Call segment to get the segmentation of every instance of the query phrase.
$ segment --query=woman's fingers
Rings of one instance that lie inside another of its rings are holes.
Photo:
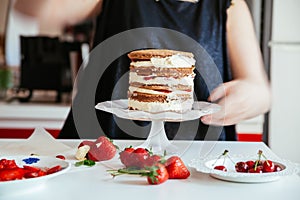
[[[225,97],[230,93],[231,88],[235,83],[237,81],[229,81],[231,82],[227,82],[220,85],[212,91],[209,97],[208,96],[208,101],[215,102],[216,102]]]
[[[249,109],[253,103],[253,99],[251,94],[253,90],[253,86],[242,81],[232,81],[226,83],[219,87],[214,90],[211,95],[211,99],[218,102],[222,109],[218,112],[208,115],[202,117],[201,120],[204,124],[213,125],[223,126],[235,124],[244,119],[249,115],[252,115],[251,110],[254,109]],[[255,88],[254,91],[258,91]]]
[[[208,98],[208,101],[215,102],[224,97],[226,94],[225,84],[223,84],[217,87],[217,88],[213,90]]]

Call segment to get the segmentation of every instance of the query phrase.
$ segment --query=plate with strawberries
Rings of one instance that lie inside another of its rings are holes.
[[[297,174],[299,170],[295,164],[289,161],[271,157],[266,157],[260,149],[256,156],[240,155],[229,155],[228,150],[224,150],[222,154],[218,156],[209,156],[205,158],[201,159],[193,159],[189,164],[189,166],[195,169],[199,172],[203,173],[207,173],[214,178],[221,180],[234,182],[247,183],[259,183],[275,181],[280,179],[280,177],[290,175]]]
[[[44,156],[1,156],[0,159],[0,196],[26,192],[39,188],[44,185],[45,182],[50,179],[65,173],[71,168],[70,164],[61,158]]]

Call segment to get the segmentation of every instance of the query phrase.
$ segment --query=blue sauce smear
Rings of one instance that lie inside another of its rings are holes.
[[[41,159],[37,158],[28,158],[21,160],[27,164],[31,164],[36,163]]]

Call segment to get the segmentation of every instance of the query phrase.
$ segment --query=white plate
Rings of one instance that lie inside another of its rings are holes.
[[[23,165],[31,166],[35,166],[41,168],[50,168],[59,165],[63,168],[61,170],[52,174],[47,175],[39,177],[19,180],[4,181],[0,181],[0,196],[26,192],[42,187],[46,181],[50,179],[65,173],[66,172],[70,169],[71,165],[67,162],[63,160],[54,157],[38,156],[1,156],[0,159],[15,160],[16,164],[20,167],[25,166]],[[35,163],[30,164],[25,162],[24,159],[28,159],[29,158],[38,158],[39,160]]]
[[[126,99],[123,99],[119,100],[107,101],[99,103],[94,107],[97,109],[111,113],[121,118],[139,120],[143,120],[150,121],[154,120],[171,121],[186,121],[191,120],[198,119],[202,116],[213,113],[219,111],[221,107],[217,104],[207,103],[209,102],[196,101],[194,102],[192,110],[184,113],[168,112],[153,113],[128,109],[128,100]]]
[[[258,157],[254,157],[239,155],[237,156],[230,156],[231,160],[229,158],[223,159],[224,158],[219,159],[210,157],[203,159],[193,159],[189,164],[189,166],[195,169],[199,172],[206,173],[210,174],[213,177],[221,180],[234,182],[247,183],[259,183],[275,181],[281,177],[290,175],[297,174],[299,170],[295,164],[289,161],[285,160],[278,159],[274,159],[268,158],[276,164],[278,164],[284,169],[278,172],[264,173],[244,173],[235,171],[235,163],[241,161],[256,160]],[[219,170],[213,168],[218,165],[222,165],[226,166],[227,170],[226,172]]]

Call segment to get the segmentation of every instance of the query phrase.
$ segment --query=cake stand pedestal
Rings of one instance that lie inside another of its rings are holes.
[[[198,119],[202,116],[216,112],[220,110],[220,106],[219,105],[206,102],[202,102],[198,101],[194,102],[192,110],[184,113],[169,112],[151,113],[142,111],[130,110],[128,108],[128,99],[123,99],[119,100],[109,101],[98,103],[95,108],[103,111],[111,113],[121,118],[134,120],[147,121],[152,121],[150,132],[147,138],[144,143],[139,146],[144,148],[151,149],[152,152],[156,154],[163,154],[165,153],[169,155],[178,153],[177,147],[170,142],[166,135],[164,127],[164,122],[180,122]]]
[[[144,148],[151,149],[151,151],[157,154],[163,154],[165,153],[169,155],[170,154],[174,154],[178,153],[178,148],[169,141],[165,132],[164,125],[164,121],[160,120],[155,120],[151,121],[151,127],[150,132],[145,142],[139,146]]]

